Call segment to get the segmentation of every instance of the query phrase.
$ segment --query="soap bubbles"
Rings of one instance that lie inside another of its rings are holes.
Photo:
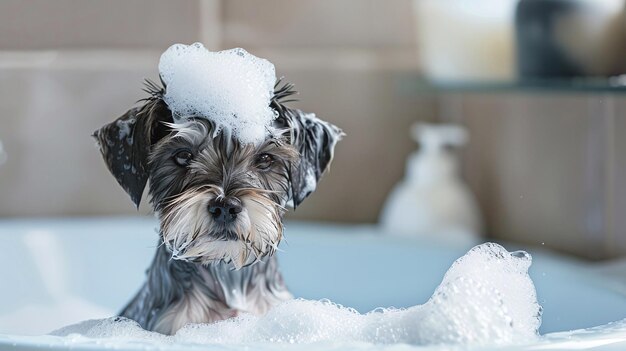
[[[200,42],[191,45],[175,44],[165,51],[160,58],[159,71],[166,88],[163,98],[173,114],[175,122],[179,123],[190,117],[205,118],[215,123],[219,129],[227,129],[242,143],[260,143],[272,130],[271,125],[277,114],[270,106],[276,79],[274,65],[266,60],[255,56],[240,48],[216,52],[208,51]]]
[[[210,324],[192,324],[184,327],[171,337],[143,330],[136,322],[118,317],[94,321],[88,321],[56,331],[52,334],[69,338],[78,335],[87,337],[148,342],[160,347],[170,344],[178,346],[196,344],[243,345],[254,346],[272,344],[317,344],[322,343],[335,345],[382,344],[407,343],[417,345],[459,344],[464,345],[504,345],[514,343],[525,343],[537,340],[539,327],[541,323],[541,308],[537,302],[535,288],[527,272],[532,260],[529,254],[522,252],[510,253],[497,244],[489,243],[477,246],[455,262],[445,275],[442,282],[427,303],[406,309],[380,309],[364,314],[326,300],[315,301],[296,299],[281,303],[262,316],[244,314],[234,318]]]

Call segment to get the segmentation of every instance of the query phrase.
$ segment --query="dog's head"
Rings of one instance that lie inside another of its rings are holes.
[[[138,207],[147,182],[149,186],[150,201],[160,220],[162,241],[172,251],[172,258],[204,263],[222,260],[233,263],[237,268],[250,264],[275,251],[282,236],[282,217],[287,206],[296,207],[316,188],[316,184],[332,160],[334,147],[343,134],[340,129],[309,114],[284,106],[283,99],[294,93],[290,84],[276,89],[270,104],[277,114],[271,133],[260,144],[244,144],[205,118],[190,118],[184,122],[174,123],[172,113],[162,98],[164,89],[151,84],[149,91],[153,95],[140,107],[131,109],[122,116],[94,133],[108,168]]]

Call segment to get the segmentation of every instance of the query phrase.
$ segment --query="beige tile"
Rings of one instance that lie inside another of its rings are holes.
[[[106,48],[143,49],[148,48],[163,49],[176,42],[192,42],[202,39],[200,20],[200,0],[181,1],[151,0],[57,0],[53,1],[41,0],[3,0],[0,5],[0,50],[49,50]]]
[[[109,174],[90,135],[95,129],[119,116],[142,96],[141,85],[143,77],[155,77],[155,69],[147,68],[143,70],[102,69],[89,71],[31,69],[0,70],[0,79],[11,87],[0,96],[0,138],[4,142],[8,160],[0,169],[0,216],[54,216],[77,215],[104,215],[136,212],[126,195]]]
[[[237,46],[252,48],[266,47],[279,48],[339,47],[344,48],[359,47],[378,48],[401,47],[415,47],[412,0],[385,1],[369,0],[323,0],[319,1],[297,0],[271,0],[261,1],[229,0],[223,2],[224,33],[223,38],[225,47]]]
[[[466,178],[478,196],[486,218],[488,233],[491,237],[546,246],[592,258],[606,257],[607,226],[606,219],[607,207],[605,130],[603,116],[598,112],[598,95],[564,94],[487,94],[459,95],[457,99],[462,99],[462,119],[471,132],[471,142],[463,157]]]

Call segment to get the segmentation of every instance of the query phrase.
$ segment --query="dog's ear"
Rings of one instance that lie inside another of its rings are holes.
[[[321,120],[313,114],[305,113],[299,110],[284,108],[279,117],[290,130],[291,135],[290,142],[299,152],[300,156],[299,162],[293,165],[290,170],[292,203],[294,209],[316,189],[317,183],[330,164],[333,158],[335,145],[344,135],[340,128]]]
[[[172,122],[172,115],[166,104],[161,99],[154,99],[148,101],[145,105],[131,109],[114,121],[104,126],[93,133],[93,137],[96,139],[105,162],[109,170],[121,186],[130,196],[134,204],[139,207],[142,195],[148,179],[148,156],[152,146],[168,132],[163,122]]]

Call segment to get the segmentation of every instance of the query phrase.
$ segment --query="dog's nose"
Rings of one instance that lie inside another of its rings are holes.
[[[242,207],[239,201],[235,199],[231,198],[220,198],[211,200],[208,205],[210,214],[216,222],[223,224],[228,224],[234,221],[239,213],[242,212]]]

